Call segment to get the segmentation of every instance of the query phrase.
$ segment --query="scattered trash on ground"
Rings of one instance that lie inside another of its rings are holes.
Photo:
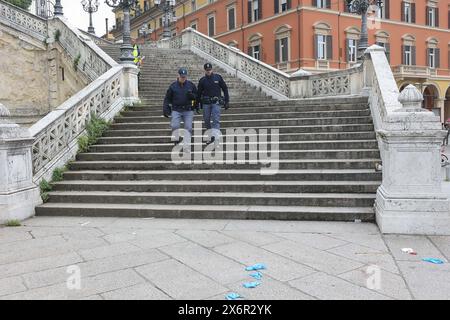
[[[250,283],[245,283],[242,285],[246,288],[255,288],[261,284],[260,282],[248,282]]]
[[[90,224],[89,220],[88,222],[80,223],[81,226],[85,226],[89,224]]]
[[[412,248],[403,248],[402,251],[404,253],[412,255],[417,255],[417,251],[416,253]]]
[[[234,300],[244,298],[237,293],[230,293],[226,295],[226,299],[229,300]]]
[[[362,220],[358,219],[355,219],[354,223],[362,223]]]
[[[431,263],[436,264],[444,264],[444,261],[440,260],[442,259],[432,258],[426,258],[422,259],[422,261]]]
[[[255,264],[255,265],[247,267],[245,270],[248,271],[254,271],[265,270],[266,268],[267,267],[263,264]]]
[[[255,273],[251,273],[250,276],[257,280],[261,280],[263,276],[262,273],[258,272],[253,272]]]

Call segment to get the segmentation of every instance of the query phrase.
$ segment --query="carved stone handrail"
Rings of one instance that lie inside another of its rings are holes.
[[[49,33],[53,38],[53,40],[58,42],[71,58],[73,61],[78,60],[77,67],[78,71],[80,72],[91,81],[93,81],[106,72],[112,67],[118,65],[110,56],[105,53],[94,43],[90,37],[86,36],[76,28],[70,25],[66,19],[57,17],[53,19],[49,20]],[[55,38],[58,33],[59,35],[56,40]]]
[[[190,50],[221,67],[231,74],[233,74],[254,86],[258,87],[268,94],[280,100],[287,100],[290,96],[290,84],[289,75],[271,66],[249,56],[234,48],[228,46],[191,28],[184,29],[181,35],[170,40],[168,47],[173,48],[177,48]]]
[[[293,76],[279,70],[242,52],[235,48],[226,45],[191,28],[187,28],[178,36],[158,42],[158,46],[163,48],[182,49],[189,50],[211,62],[219,66],[229,73],[238,77],[276,99],[281,100],[315,97],[338,96],[353,94],[359,94],[362,89],[361,84],[362,66],[360,65],[350,69],[318,74],[316,75]]]
[[[33,150],[33,163],[34,181],[40,180],[42,176],[51,172],[50,168],[54,168],[64,165],[75,153],[77,145],[77,138],[84,133],[85,128],[93,113],[103,119],[111,119],[122,106],[123,102],[120,95],[123,67],[118,65],[108,71],[46,116],[30,128],[31,135],[34,137]]]
[[[2,23],[13,28],[20,30],[27,34],[36,38],[41,41],[45,41],[48,36],[47,23],[45,19],[43,19],[7,2],[0,0],[0,23]]]

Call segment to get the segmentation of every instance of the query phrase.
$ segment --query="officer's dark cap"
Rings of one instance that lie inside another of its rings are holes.
[[[204,69],[207,70],[211,70],[213,68],[211,63],[207,63],[204,65]]]
[[[187,69],[185,68],[181,68],[178,70],[178,74],[183,77],[187,77],[188,73]]]

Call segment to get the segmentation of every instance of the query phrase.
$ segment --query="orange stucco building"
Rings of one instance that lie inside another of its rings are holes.
[[[313,72],[321,72],[351,67],[356,62],[358,42],[360,32],[361,16],[348,12],[345,0],[179,0],[174,8],[174,15],[177,19],[171,26],[173,34],[178,34],[187,27],[192,27],[286,72],[294,72],[300,68]],[[419,87],[425,95],[424,106],[447,120],[450,116],[450,0],[382,0],[382,8],[373,7],[369,20],[369,45],[378,44],[386,47],[387,55],[400,88],[411,83]],[[153,40],[160,39],[162,32],[162,12],[151,1],[144,1],[146,8],[132,19],[132,28],[135,39],[139,36],[138,30],[145,24],[152,32],[145,38]]]

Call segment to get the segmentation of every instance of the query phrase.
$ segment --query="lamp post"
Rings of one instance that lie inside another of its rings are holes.
[[[120,48],[121,50],[121,58],[120,56],[121,63],[125,64],[129,63],[133,63],[134,59],[133,54],[133,48],[131,42],[131,37],[130,14],[130,10],[134,9],[139,6],[139,0],[105,0],[105,3],[109,6],[113,8],[118,8],[122,10],[124,15],[123,28],[123,43]]]
[[[174,20],[173,13],[173,9],[177,1],[173,0],[155,0],[154,2],[157,6],[161,8],[164,13],[163,22],[163,37],[164,39],[171,38],[171,34],[170,23]]]
[[[362,61],[365,51],[368,47],[368,23],[367,25],[368,17],[368,10],[371,6],[375,5],[382,9],[383,5],[383,0],[347,0],[347,5],[350,12],[359,14],[362,16],[361,29],[360,39],[358,47],[358,61]]]
[[[98,11],[99,5],[100,5],[98,0],[83,0],[81,3],[85,12],[89,13],[89,22],[88,33],[95,34],[95,30],[93,26],[92,15],[94,13]]]
[[[54,10],[54,15],[57,16],[63,16],[63,8],[61,2],[61,0],[57,0],[55,1]]]

